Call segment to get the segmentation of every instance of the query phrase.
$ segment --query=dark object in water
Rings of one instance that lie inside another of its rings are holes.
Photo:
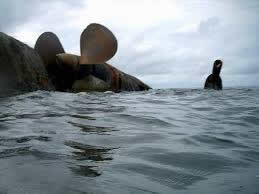
[[[8,95],[12,93],[33,91],[41,89],[42,90],[49,90],[54,89],[49,79],[48,80],[48,75],[41,58],[36,51],[23,43],[5,34],[0,32],[0,94],[4,94]]]
[[[54,68],[54,70],[48,68],[49,74],[51,74],[57,90],[63,91],[70,90],[75,92],[92,91],[106,91],[110,90],[115,91],[139,91],[151,89],[151,88],[136,78],[122,72],[105,62],[110,59],[117,53],[118,43],[116,38],[110,30],[99,24],[91,24],[82,32],[80,42],[81,56],[65,53],[65,52],[57,36],[52,33],[50,34],[45,33],[41,35],[36,44],[35,48],[43,58],[43,61],[47,63],[46,66],[50,66]],[[50,44],[50,49],[48,49],[48,44]],[[48,55],[44,54],[48,51]]]
[[[204,89],[209,89],[222,90],[223,86],[222,88],[222,81],[220,75],[221,70],[223,63],[221,60],[216,60],[214,63],[213,70],[212,74],[208,76],[208,78],[206,80],[205,84]]]

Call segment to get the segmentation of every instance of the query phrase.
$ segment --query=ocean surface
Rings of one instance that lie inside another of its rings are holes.
[[[32,194],[59,193],[110,193],[114,194],[135,193],[169,193],[216,194],[220,193],[229,194],[235,193],[259,194],[259,88],[229,88],[222,91],[217,91],[194,89],[180,89],[152,90],[144,92],[123,93],[81,93],[77,94],[41,91],[10,97],[0,97],[0,193],[28,193]]]

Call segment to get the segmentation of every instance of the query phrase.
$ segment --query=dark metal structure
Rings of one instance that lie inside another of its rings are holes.
[[[113,33],[103,25],[97,24],[93,23],[95,24],[90,24],[83,32],[80,39],[81,59],[80,64],[96,64],[103,63],[107,61],[113,57],[116,53],[117,52],[118,44],[117,40]]]
[[[36,42],[35,49],[42,58],[57,90],[61,91],[72,90],[79,92],[83,90],[89,90],[93,91],[102,89],[103,90],[107,90],[120,91],[124,90],[129,91],[149,90],[151,88],[136,78],[122,72],[105,62],[112,58],[116,54],[118,47],[118,42],[115,36],[109,29],[102,25],[94,23],[89,25],[81,34],[80,43],[81,56],[65,53],[63,47],[58,38],[55,34],[48,32],[42,34]]]

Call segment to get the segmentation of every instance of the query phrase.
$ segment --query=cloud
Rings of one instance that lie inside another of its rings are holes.
[[[2,19],[1,18],[0,29],[2,31],[7,31],[15,29],[18,26],[23,25],[27,23],[33,22],[37,22],[42,23],[41,18],[45,15],[49,15],[54,12],[58,13],[54,16],[57,17],[58,15],[62,16],[67,9],[72,8],[77,8],[81,5],[80,1],[72,2],[73,1],[51,0],[47,0],[43,1],[39,0],[9,0],[7,1],[2,1],[1,4],[1,11],[0,15]],[[63,10],[63,13],[60,11]]]
[[[53,31],[59,36],[67,52],[79,54],[79,40],[81,32],[89,23],[96,22],[107,26],[114,32],[119,41],[119,50],[115,57],[109,62],[113,65],[126,72],[134,75],[148,83],[153,87],[163,88],[168,87],[202,87],[206,78],[211,72],[213,63],[218,57],[224,61],[222,76],[224,86],[234,86],[259,85],[259,65],[259,45],[257,38],[259,31],[259,26],[257,21],[259,17],[259,2],[255,0],[246,1],[238,0],[212,0],[207,2],[200,0],[133,0],[129,1],[113,0],[108,1],[100,0],[68,1],[54,0],[12,0],[1,3],[0,18],[1,16],[0,30],[12,35],[32,46],[40,34],[45,31]]]

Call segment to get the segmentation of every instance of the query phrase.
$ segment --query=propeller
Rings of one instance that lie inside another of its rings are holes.
[[[81,56],[66,53],[59,39],[54,33],[50,32],[46,32],[41,35],[36,42],[35,46],[35,50],[39,53],[48,71],[56,78],[57,82],[61,82],[61,88],[65,88],[73,82],[72,77],[68,84],[64,83],[68,80],[67,76],[72,75],[71,73],[77,74],[80,70],[80,65],[97,64],[103,64],[107,61],[111,59],[116,53],[118,48],[118,42],[115,36],[109,29],[104,26],[100,24],[92,23],[82,32],[80,39],[80,46]],[[89,66],[89,72],[91,75],[91,67]]]
[[[65,51],[57,36],[51,32],[46,32],[41,35],[38,39],[35,45],[35,50],[39,53],[43,60],[46,66],[57,63],[60,64],[69,65],[98,64],[103,63],[109,60],[116,54],[118,47],[118,43],[116,38],[112,32],[109,29],[102,25],[94,23],[88,25],[86,29],[82,33],[80,39],[80,44],[81,56],[70,54],[65,53]]]

